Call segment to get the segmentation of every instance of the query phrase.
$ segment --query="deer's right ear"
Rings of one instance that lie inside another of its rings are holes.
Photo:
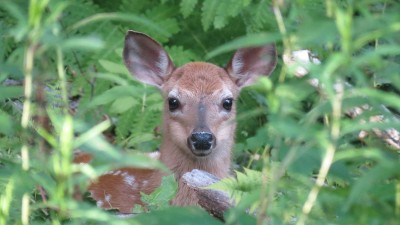
[[[159,87],[161,87],[164,82],[169,74],[171,74],[174,69],[174,65],[169,56],[162,46],[154,40],[145,34],[133,31],[128,31],[125,37],[125,43],[123,53],[124,62],[130,73],[134,75],[137,79],[145,83]]]
[[[238,49],[230,61],[227,65],[226,69],[228,73],[231,77],[234,82],[241,88],[250,85],[255,82],[258,77],[262,75],[270,75],[275,68],[277,59],[276,49],[274,44],[269,44],[264,46],[263,46]]]

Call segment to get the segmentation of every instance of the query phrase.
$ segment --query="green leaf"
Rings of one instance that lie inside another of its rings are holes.
[[[237,202],[239,202],[244,194],[249,193],[258,189],[262,185],[264,175],[258,171],[248,169],[244,168],[244,173],[236,171],[236,177],[231,177],[225,178],[216,183],[211,185],[207,188],[225,191],[227,191],[233,199]]]
[[[143,25],[155,31],[159,32],[159,34],[164,36],[168,36],[170,35],[168,31],[161,26],[145,18],[131,14],[117,13],[100,13],[93,15],[86,18],[80,21],[69,28],[70,29],[75,30],[83,26],[85,26],[89,24],[101,21],[108,21],[112,20],[121,21],[132,22],[134,23]]]
[[[129,71],[126,68],[122,63],[117,63],[107,60],[99,60],[99,63],[107,72],[119,74],[123,74],[130,75]]]
[[[113,113],[123,113],[127,111],[139,103],[137,99],[128,96],[126,97],[122,97],[114,101],[110,108],[111,108],[110,112]]]
[[[222,45],[208,53],[204,58],[209,59],[218,55],[235,50],[239,48],[250,47],[265,45],[265,44],[272,43],[280,39],[280,35],[275,33],[271,34],[267,33],[260,33],[256,34],[251,34],[241,37],[229,42]]]
[[[149,209],[149,210],[164,209],[168,207],[169,206],[169,202],[174,198],[177,192],[178,186],[174,175],[170,175],[162,177],[161,185],[152,192],[151,194],[147,195],[143,193],[141,193],[141,198],[142,200]]]
[[[10,86],[4,87],[5,86],[0,86],[1,87],[0,92],[0,101],[11,98],[15,98],[22,97],[23,95],[23,87],[14,86]]]
[[[372,89],[364,88],[362,89],[353,90],[355,91],[351,94],[362,97],[367,97],[371,100],[377,101],[381,104],[383,104],[387,106],[391,106],[398,109],[400,108],[400,97],[397,95],[395,95],[381,91]]]
[[[15,131],[15,123],[12,117],[5,112],[1,110],[0,111],[0,125],[1,123],[0,129],[0,133],[2,133],[6,135],[12,135]]]
[[[344,208],[347,209],[352,205],[356,203],[362,204],[363,200],[368,194],[370,190],[377,188],[381,185],[383,185],[387,179],[394,175],[399,175],[399,163],[387,161],[382,163],[371,169],[360,178],[355,183],[352,188],[350,195],[347,199],[346,203],[344,204]]]
[[[88,105],[89,108],[110,103],[110,102],[121,98],[122,97],[129,97],[140,98],[145,91],[144,87],[129,85],[127,86],[118,86],[114,87],[103,93],[95,97]]]
[[[96,78],[106,80],[116,84],[120,86],[124,86],[128,85],[128,81],[120,76],[115,74],[109,73],[96,73],[95,76]]]
[[[211,225],[222,225],[223,223],[216,219],[212,217],[207,213],[203,210],[198,207],[188,207],[184,208],[178,207],[172,207],[161,210],[139,215],[139,216],[133,218],[132,221],[137,222],[144,225],[156,225],[163,224],[186,225],[206,225],[204,224]]]
[[[243,2],[240,0],[223,0],[225,1],[221,1],[216,12],[216,16],[214,20],[214,26],[216,29],[220,29],[224,27],[228,24],[228,20],[232,17],[234,17],[238,15],[243,8]]]
[[[203,2],[202,9],[202,16],[201,20],[203,27],[204,31],[207,31],[213,22],[215,18],[217,9],[219,4],[220,4],[220,1],[210,0],[206,0]]]
[[[198,1],[199,0],[181,0],[180,5],[180,10],[185,19],[186,18],[193,12],[193,11]]]
[[[66,40],[65,39],[61,45],[61,46],[63,49],[64,50],[78,50],[76,49],[83,50],[94,50],[98,49],[103,48],[105,44],[104,43],[102,40],[96,37],[73,37],[75,38],[70,38]]]
[[[167,47],[166,46],[166,50],[169,54],[171,58],[175,65],[180,66],[189,62],[198,60],[201,58],[194,53],[190,50],[187,50],[185,49],[181,46],[173,46],[169,48]]]

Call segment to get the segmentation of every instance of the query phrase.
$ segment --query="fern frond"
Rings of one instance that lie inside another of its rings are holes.
[[[257,4],[251,4],[249,7],[244,13],[243,19],[244,19],[248,33],[252,33],[263,30],[269,27],[268,31],[270,28],[275,26],[275,19],[271,9],[270,2],[266,0],[262,0]]]
[[[155,2],[150,1],[136,0],[122,0],[121,3],[120,7],[120,11],[125,12],[133,13],[138,14],[142,13],[145,9],[151,8],[154,3]]]
[[[182,46],[174,46],[170,47],[166,47],[166,49],[174,63],[177,65],[175,66],[179,66],[192,61],[200,60],[200,57],[196,55],[193,51],[184,49]]]
[[[215,18],[217,10],[221,2],[221,1],[210,0],[206,0],[203,2],[202,9],[202,16],[201,20],[203,27],[204,31],[206,31],[209,29]]]
[[[192,13],[194,9],[197,4],[198,0],[181,0],[180,5],[180,11],[184,17],[185,18],[186,18]]]
[[[131,109],[125,112],[121,115],[119,117],[116,127],[117,142],[121,143],[126,147],[143,150],[154,150],[158,147],[159,141],[155,136],[154,130],[160,123],[160,117],[162,109],[163,103],[161,97],[158,93],[154,93],[149,95],[145,96],[145,106],[143,102],[135,104]],[[144,147],[143,143],[151,142],[154,143],[146,146],[148,147]]]
[[[225,191],[229,193],[232,198],[237,202],[239,202],[243,195],[250,193],[259,189],[262,184],[264,175],[258,171],[248,169],[244,168],[244,173],[236,171],[236,177],[229,177],[221,180],[221,181],[210,186],[207,188]]]
[[[244,8],[243,7],[243,3],[242,1],[232,0],[224,0],[226,1],[221,1],[221,2],[217,10],[215,19],[214,20],[214,26],[216,29],[220,29],[224,27],[228,24],[228,20],[233,17],[237,16]]]

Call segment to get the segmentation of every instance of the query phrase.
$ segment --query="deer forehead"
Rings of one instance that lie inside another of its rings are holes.
[[[194,63],[189,63],[175,70],[170,76],[163,88],[165,94],[169,97],[175,97],[188,96],[192,98],[202,98],[210,96],[219,98],[230,97],[234,97],[239,93],[239,89],[231,79],[225,70],[213,64],[202,62],[192,62]]]

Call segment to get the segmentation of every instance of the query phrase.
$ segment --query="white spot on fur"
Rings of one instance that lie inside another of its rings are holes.
[[[106,194],[105,196],[105,200],[108,202],[110,202],[112,197],[110,194]]]
[[[120,172],[122,171],[119,170],[115,171],[113,175],[116,176],[120,175],[122,173]]]
[[[142,187],[146,187],[148,185],[148,181],[146,180],[145,179],[142,183]]]
[[[148,153],[148,156],[151,158],[155,159],[159,159],[160,155],[159,151],[156,151]]]
[[[135,183],[135,178],[134,176],[126,175],[128,176],[124,176],[124,182],[130,186],[133,187]]]
[[[104,204],[104,202],[100,200],[96,202],[96,204],[98,207],[102,207]]]
[[[104,173],[102,174],[104,175],[113,175],[114,171],[112,170]]]

